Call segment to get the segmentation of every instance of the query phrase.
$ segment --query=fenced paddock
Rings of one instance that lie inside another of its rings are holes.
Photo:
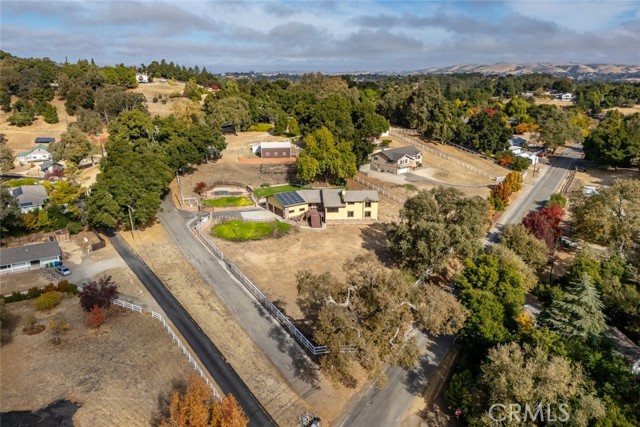
[[[261,303],[265,308],[285,329],[303,348],[313,356],[317,356],[329,353],[327,346],[317,346],[310,341],[248,278],[230,261],[226,259],[223,253],[201,230],[202,226],[209,220],[208,217],[201,217],[191,228],[199,239],[217,258],[224,262],[228,270],[233,274],[249,293]]]
[[[189,362],[193,367],[196,372],[200,375],[211,388],[215,397],[221,401],[221,397],[217,390],[209,380],[195,358],[190,353],[186,348],[180,339],[163,317],[163,316],[156,312],[151,311],[151,316],[161,322],[173,340],[184,354],[188,357]],[[141,306],[118,299],[112,300],[112,304],[140,313],[144,313]]]
[[[205,381],[211,388],[215,397],[219,400],[221,400],[221,396],[216,389],[210,382],[204,372],[199,365],[197,361],[190,353],[186,348],[180,339],[163,317],[163,316],[156,312],[151,311],[152,318],[159,320],[163,325],[173,340],[184,354],[188,357],[189,363],[193,366],[195,370]]]

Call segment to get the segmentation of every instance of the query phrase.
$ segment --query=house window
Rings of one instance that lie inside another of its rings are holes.
[[[339,209],[335,207],[330,207],[326,209],[328,213],[335,213],[339,212]]]
[[[306,208],[302,207],[298,210],[301,212],[305,211],[305,209]]]
[[[270,156],[270,152],[268,151],[265,152],[266,157],[269,157]]]
[[[347,211],[347,217],[352,218],[354,217],[354,211]]]
[[[282,156],[284,157],[288,155],[287,154],[286,152],[282,152]]]
[[[378,158],[377,155],[376,157],[375,155],[374,160],[376,160],[377,162]]]
[[[371,216],[371,212],[369,211],[365,211],[364,213],[364,217],[366,218],[370,218]]]
[[[365,208],[369,208],[371,207],[371,203],[370,201],[366,201],[365,204]]]
[[[276,152],[278,151],[274,152],[274,156],[278,157],[276,156],[278,156],[278,152]]]

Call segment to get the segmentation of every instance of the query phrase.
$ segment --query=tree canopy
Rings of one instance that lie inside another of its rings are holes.
[[[408,268],[416,274],[421,275],[426,271],[442,269],[452,256],[471,256],[479,250],[479,240],[484,234],[489,223],[487,202],[479,197],[466,198],[459,190],[441,187],[428,191],[421,191],[406,201],[400,212],[400,220],[389,225],[387,231],[389,246],[398,264],[404,268]]]

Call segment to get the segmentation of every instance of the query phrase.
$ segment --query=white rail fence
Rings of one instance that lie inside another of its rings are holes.
[[[407,130],[391,129],[390,134],[401,140],[417,147],[437,156],[445,159],[457,165],[483,176],[490,178],[491,180],[495,180],[497,177],[486,172],[467,163],[458,160],[439,151],[432,148],[417,140],[415,137],[405,136],[405,134],[409,134],[411,131]]]
[[[112,304],[140,313],[143,313],[143,310],[141,306],[133,304],[130,303],[119,299],[113,299],[115,300],[111,300]]]
[[[152,317],[162,322],[164,327],[183,353],[188,357],[189,363],[193,366],[196,371],[205,381],[211,388],[215,397],[219,400],[221,400],[221,396],[215,387],[209,381],[203,370],[202,370],[197,361],[190,353],[183,344],[180,339],[163,317],[163,316],[156,312],[152,311],[151,312]]]
[[[378,193],[387,198],[404,206],[406,199],[393,194],[386,190],[356,175],[353,178],[353,180],[367,187],[378,191]]]
[[[304,349],[314,356],[326,354],[330,351],[326,346],[316,346],[258,289],[232,262],[226,259],[222,251],[202,233],[201,228],[208,220],[206,216],[195,223],[192,228],[200,239],[205,245],[216,257],[225,262],[228,269],[243,285],[267,310],[285,329],[292,337],[302,345]]]

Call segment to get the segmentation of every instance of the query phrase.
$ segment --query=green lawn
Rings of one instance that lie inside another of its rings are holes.
[[[275,194],[285,192],[295,191],[298,190],[307,189],[310,187],[304,187],[296,185],[282,185],[284,186],[262,187],[254,190],[254,196],[258,198],[266,197]]]
[[[277,221],[273,222],[245,222],[241,220],[232,220],[225,223],[215,225],[212,229],[212,234],[217,237],[228,240],[237,241],[259,240],[271,237],[277,237],[290,231],[293,225]]]
[[[227,207],[250,206],[254,204],[250,199],[246,197],[236,196],[231,196],[229,197],[225,197],[213,199],[207,199],[202,201],[203,205],[213,207]]]

